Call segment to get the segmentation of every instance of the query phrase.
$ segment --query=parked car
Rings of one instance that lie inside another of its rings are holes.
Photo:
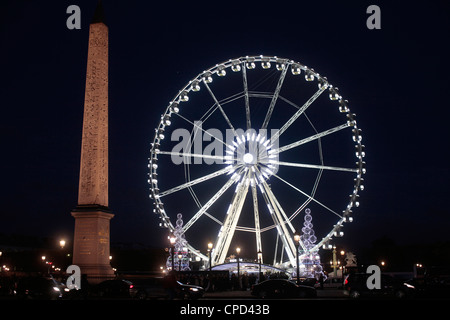
[[[427,277],[411,279],[407,283],[412,285],[416,288],[416,292],[415,296],[422,298],[428,298],[439,299],[446,298],[446,299],[450,298],[450,276],[430,276],[432,277]]]
[[[318,284],[318,280],[314,278],[300,278],[299,280],[299,284],[302,285],[307,286],[314,287]],[[296,281],[296,278],[295,278],[291,280],[294,281]]]
[[[178,296],[179,298],[186,299],[195,300],[202,297],[204,293],[204,288],[199,286],[193,285],[184,284],[178,281],[177,282],[178,286],[176,290],[178,291],[177,297]]]
[[[291,281],[284,279],[269,279],[253,286],[251,294],[257,297],[264,298],[286,298],[309,297],[316,297],[317,295],[316,289],[314,287],[302,285],[298,285]]]
[[[323,288],[326,289],[342,289],[343,287],[343,279],[341,278],[334,278],[330,277],[323,281]],[[320,287],[320,284],[317,284],[316,287]]]
[[[194,300],[199,298],[203,296],[205,289],[199,286],[191,285],[184,284],[178,281],[175,282],[171,292],[166,283],[164,278],[160,277],[154,277],[140,280],[135,280],[133,284],[130,288],[130,296],[135,299],[145,300],[146,299],[170,299],[174,298],[183,299],[190,299]]]
[[[133,286],[133,283],[129,281],[121,279],[114,279],[112,280],[106,280],[95,285],[90,288],[90,295],[95,296],[106,298],[130,298],[130,290]]]
[[[17,284],[17,288],[15,293],[18,298],[27,299],[36,299],[55,300],[63,298],[63,294],[69,291],[65,285],[57,281],[52,277],[29,277],[20,279]]]
[[[168,294],[165,289],[163,283],[163,278],[157,277],[145,279],[135,280],[132,287],[130,287],[130,296],[135,299],[144,300],[148,298],[158,299],[159,298],[166,298]]]
[[[394,297],[399,299],[413,296],[415,292],[415,287],[408,283],[387,275],[381,274],[381,289],[369,289],[367,285],[367,280],[370,274],[366,273],[352,273],[347,276],[344,281],[344,293],[350,297],[356,299],[362,297]]]

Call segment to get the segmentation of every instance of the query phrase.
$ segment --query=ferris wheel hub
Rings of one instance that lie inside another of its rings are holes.
[[[253,162],[254,157],[253,154],[249,153],[245,153],[247,154],[244,154],[243,159],[244,163],[248,164],[252,164]]]

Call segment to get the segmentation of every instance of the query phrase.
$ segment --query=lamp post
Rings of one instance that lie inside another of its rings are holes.
[[[66,243],[67,242],[63,239],[62,238],[59,242],[59,245],[61,249],[61,268],[65,267],[65,254],[64,250]]]
[[[213,245],[213,243],[209,242],[208,244],[208,248],[209,264],[209,271],[211,271],[212,265],[211,257]]]
[[[175,236],[171,235],[169,238],[171,246],[171,266],[173,272],[174,269],[174,253],[176,238]]]
[[[180,252],[178,255],[179,269],[180,272],[181,270],[181,261],[183,256]]]
[[[45,265],[46,260],[46,256],[44,255],[41,256],[41,260]]]
[[[336,246],[333,246],[332,256],[333,258],[333,270],[334,278],[337,278],[337,267],[336,250]]]
[[[259,251],[257,253],[259,267],[258,282],[259,284],[261,280],[261,278],[260,280],[261,274],[261,267],[262,257],[262,253],[263,252]]]
[[[237,268],[238,284],[239,288],[241,288],[240,281],[240,270],[239,255],[241,250],[240,247],[238,247],[236,248],[237,256]]]
[[[343,262],[342,267],[342,278],[344,278],[344,275],[346,271],[345,267],[344,262],[346,262],[345,257],[344,259],[345,251],[346,250],[341,250],[340,252],[341,258]]]
[[[294,235],[294,241],[296,249],[296,265],[297,281],[297,285],[300,284],[299,275],[299,249],[300,239],[300,235],[297,231]]]

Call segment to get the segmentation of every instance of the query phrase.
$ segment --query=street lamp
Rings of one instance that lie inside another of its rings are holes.
[[[65,249],[66,241],[63,239],[62,238],[59,242],[59,245],[61,249],[60,253],[61,265],[64,266],[65,264],[65,252],[64,247]]]
[[[334,278],[337,278],[337,265],[336,250],[336,246],[333,246],[332,256],[333,260],[332,259],[333,265],[333,270]]]
[[[297,281],[297,285],[300,284],[299,275],[299,249],[300,239],[300,235],[297,231],[294,235],[294,241],[296,249],[296,263]]]
[[[239,255],[241,250],[240,247],[238,247],[236,248],[237,256],[237,268],[238,284],[239,288],[241,288],[240,281],[240,272]]]
[[[208,243],[208,247],[209,263],[209,271],[211,271],[212,265],[212,260],[211,262],[212,257],[212,253],[213,243],[211,242]]]
[[[179,271],[181,271],[181,263],[182,257],[183,257],[181,253],[179,253],[178,256],[179,267]]]
[[[342,278],[344,278],[344,274],[346,273],[346,265],[345,267],[344,262],[346,262],[346,259],[344,258],[345,252],[346,251],[342,250],[341,249],[340,254],[343,260],[343,265],[341,266],[342,270]]]
[[[42,262],[46,264],[48,264],[46,260],[46,256],[44,255],[42,255],[41,258]],[[48,272],[48,268],[47,266],[47,270]]]
[[[174,246],[176,241],[176,237],[172,235],[169,238],[169,239],[171,246],[171,265],[172,269],[171,269],[173,272],[174,268],[174,248],[175,248]]]
[[[262,252],[260,251],[258,251],[257,254],[259,267],[258,282],[259,283],[260,283],[261,269],[262,256]]]

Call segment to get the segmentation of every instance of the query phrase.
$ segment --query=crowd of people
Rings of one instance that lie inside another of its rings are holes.
[[[244,272],[238,277],[236,273],[231,273],[227,272],[206,272],[198,273],[182,272],[177,274],[177,279],[182,283],[195,285],[203,287],[207,292],[237,290],[246,290],[251,289],[253,285],[268,279],[282,278],[286,279],[289,277],[284,273],[280,272],[276,273],[275,272],[269,273],[261,273],[258,278],[258,273],[250,273]]]

